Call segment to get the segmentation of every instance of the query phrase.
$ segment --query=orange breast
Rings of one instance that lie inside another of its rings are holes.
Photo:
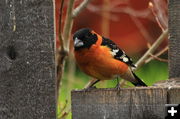
[[[92,45],[90,49],[84,49],[77,51],[75,51],[75,55],[76,61],[81,70],[82,70],[87,74],[95,78],[102,80],[106,80],[111,79],[116,75],[121,75],[127,71],[128,69],[128,65],[118,60],[114,59],[110,53],[110,49],[108,47],[104,46],[102,46]]]

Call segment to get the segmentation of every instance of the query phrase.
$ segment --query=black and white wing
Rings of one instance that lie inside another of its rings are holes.
[[[124,51],[122,50],[111,40],[103,37],[102,44],[101,45],[109,47],[111,49],[111,53],[114,57],[114,58],[123,62],[127,64],[132,67],[136,67],[133,63],[130,57],[126,55]]]

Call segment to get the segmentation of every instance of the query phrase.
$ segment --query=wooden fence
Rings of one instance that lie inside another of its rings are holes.
[[[170,35],[169,44],[169,80],[165,83],[160,84],[156,86],[153,86],[145,88],[136,88],[122,89],[119,91],[112,89],[99,89],[88,91],[72,91],[71,97],[72,99],[72,115],[73,119],[164,119],[166,114],[165,109],[165,104],[180,104],[180,84],[179,86],[180,78],[180,0],[169,0],[169,31]]]
[[[0,5],[0,119],[55,119],[56,117],[55,76],[54,30],[53,7],[53,0],[1,0]],[[179,35],[180,27],[180,0],[169,0],[169,30],[170,34],[169,45],[169,81],[159,86],[144,88],[136,88],[122,89],[119,91],[111,89],[99,89],[86,92],[80,91],[72,91],[72,114],[73,119],[131,119],[163,119],[165,115],[165,109],[164,104],[171,103],[180,103],[180,97],[179,93],[180,89],[178,82],[180,79],[180,33]]]
[[[54,37],[53,4],[53,0],[1,0],[0,3],[0,119],[55,119],[56,117],[55,78],[55,68]]]

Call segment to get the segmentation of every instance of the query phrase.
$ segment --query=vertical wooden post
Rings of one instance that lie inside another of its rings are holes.
[[[179,78],[180,80],[180,11],[179,13],[180,9],[180,1],[178,0],[170,0],[169,3],[169,34],[170,32],[169,47],[169,77],[172,78]]]
[[[55,111],[56,107],[55,92],[55,69],[54,46],[54,38],[53,5],[53,0],[1,0],[0,5],[0,70],[0,119],[55,119],[56,116]]]
[[[165,104],[180,104],[180,97],[179,93],[180,91],[180,87],[177,83],[177,79],[175,83],[171,80],[158,86],[143,88],[138,87],[126,89],[122,89],[118,91],[113,89],[96,89],[88,91],[79,91],[81,90],[72,91],[71,95],[72,101],[72,115],[73,119],[164,119],[166,115]],[[180,29],[180,13],[179,15],[180,7],[180,0],[169,0],[169,27],[170,37],[169,44],[170,48],[169,53],[169,77],[173,79],[173,78],[180,79],[180,33],[179,35]]]
[[[180,1],[178,0],[170,0],[169,3],[169,36],[170,34],[169,43],[169,78],[170,80],[168,81],[173,82],[169,84],[170,89],[167,94],[168,102],[166,103],[172,104],[176,104],[174,103],[180,104],[180,94],[179,96],[180,88],[180,33]]]

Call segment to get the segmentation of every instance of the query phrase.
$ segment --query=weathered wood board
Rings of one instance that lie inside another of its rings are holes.
[[[167,104],[169,100],[170,102],[168,103],[180,103],[180,95],[177,94],[177,91],[180,91],[180,88],[170,89],[162,87],[150,87],[146,88],[138,88],[120,89],[120,91],[118,91],[114,89],[102,89],[86,91],[72,91],[72,113],[73,119],[164,119],[165,115],[166,115],[165,110],[165,104]]]
[[[169,41],[169,77],[171,78],[175,78],[180,77],[180,0],[169,0],[169,32],[170,36]]]
[[[53,0],[1,0],[0,3],[0,119],[55,119],[56,115],[55,82],[55,69],[54,46],[54,30],[53,7]]]

